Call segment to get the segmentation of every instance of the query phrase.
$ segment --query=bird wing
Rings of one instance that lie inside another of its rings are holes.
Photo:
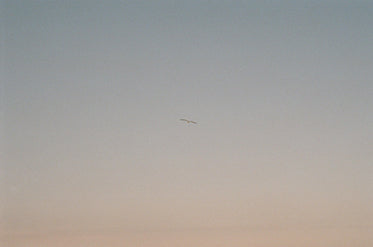
[[[180,121],[184,121],[189,122],[188,120],[184,119],[180,119]]]
[[[192,122],[190,123],[197,124],[197,122],[191,121],[189,122]]]

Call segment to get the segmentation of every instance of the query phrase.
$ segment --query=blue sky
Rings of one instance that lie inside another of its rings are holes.
[[[72,231],[98,229],[190,229],[232,227],[262,227],[287,228],[326,226],[341,230],[353,226],[371,229],[373,217],[371,210],[372,203],[373,93],[373,32],[373,4],[369,1],[233,1],[104,1],[2,1],[2,112],[4,162],[2,166],[4,231],[9,233],[31,231],[42,232],[46,229]],[[199,122],[197,126],[186,126],[179,118],[189,118]],[[373,243],[368,233],[360,238],[362,243]],[[352,237],[346,233],[345,241],[352,243]],[[313,246],[323,246],[321,241]]]

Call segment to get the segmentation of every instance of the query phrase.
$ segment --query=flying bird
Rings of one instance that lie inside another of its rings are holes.
[[[197,122],[185,119],[180,119],[180,121],[184,121],[188,123],[198,124],[197,123]]]

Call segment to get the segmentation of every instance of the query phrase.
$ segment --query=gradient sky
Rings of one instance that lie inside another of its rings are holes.
[[[97,246],[123,246],[123,238],[132,246],[228,246],[367,247],[373,244],[373,1],[329,1],[313,0],[291,1],[158,1],[17,1],[3,0],[1,4],[1,146],[1,229],[4,243],[10,246],[80,246]],[[179,118],[196,120],[198,125],[185,125]]]

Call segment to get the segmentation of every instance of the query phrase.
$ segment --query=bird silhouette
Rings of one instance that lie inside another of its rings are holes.
[[[180,119],[180,121],[184,121],[188,123],[198,124],[197,123],[197,122],[185,119]]]

